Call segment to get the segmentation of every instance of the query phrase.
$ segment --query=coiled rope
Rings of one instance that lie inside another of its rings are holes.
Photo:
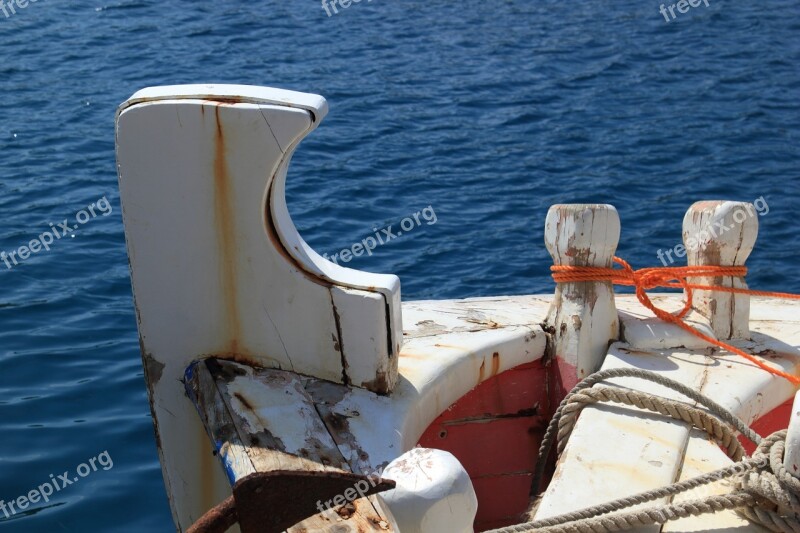
[[[577,385],[561,402],[545,433],[539,452],[533,487],[538,492],[547,458],[554,444],[563,449],[581,411],[585,406],[600,402],[609,402],[634,406],[687,422],[707,432],[736,462],[730,466],[670,485],[555,517],[493,530],[487,533],[597,533],[624,530],[647,525],[663,524],[676,519],[733,509],[746,518],[775,532],[800,533],[800,481],[789,473],[783,465],[786,431],[779,431],[763,439],[731,412],[703,395],[683,384],[656,373],[635,368],[605,369],[591,375]],[[643,392],[607,386],[594,387],[601,381],[621,377],[633,377],[653,382],[676,391],[706,408],[708,412],[695,406]],[[734,477],[734,489],[730,494],[712,496],[664,505],[658,505],[632,511],[626,509],[659,499],[670,497],[706,484]],[[737,431],[759,446],[752,457],[746,457],[736,438]]]

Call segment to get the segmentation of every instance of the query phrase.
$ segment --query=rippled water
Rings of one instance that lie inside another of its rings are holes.
[[[430,205],[437,224],[425,224],[348,266],[400,275],[406,300],[552,291],[541,230],[548,205],[565,202],[609,202],[618,206],[624,227],[620,253],[638,266],[657,264],[656,251],[679,244],[682,213],[695,200],[720,198],[751,201],[763,197],[770,211],[760,218],[760,240],[750,262],[752,287],[800,291],[796,210],[800,181],[800,3],[788,0],[737,3],[712,0],[666,23],[656,1],[570,2],[548,0],[432,2],[378,0],[356,4],[329,18],[317,0],[64,2],[39,0],[6,19],[0,12],[0,251],[12,251],[105,196],[113,211],[88,219],[79,229],[10,270],[0,264],[0,499],[11,501],[105,451],[114,462],[7,519],[0,509],[0,531],[168,531],[173,528],[160,475],[140,364],[115,173],[113,120],[116,106],[140,87],[169,83],[220,82],[271,85],[325,95],[332,109],[324,124],[301,146],[289,174],[289,205],[300,231],[316,250],[331,254]]]

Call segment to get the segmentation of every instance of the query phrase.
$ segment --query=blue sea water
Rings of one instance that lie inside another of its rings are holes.
[[[65,219],[86,219],[76,232],[10,269],[0,262],[0,500],[12,501],[65,472],[106,451],[114,466],[98,470],[8,518],[0,511],[0,532],[174,531],[160,473],[141,368],[115,171],[114,118],[116,106],[141,87],[163,84],[209,82],[267,85],[323,94],[331,104],[329,117],[298,150],[288,177],[290,209],[301,233],[318,252],[331,254],[430,205],[437,224],[425,224],[347,266],[400,275],[405,300],[550,292],[549,259],[542,242],[543,220],[551,203],[608,202],[618,207],[624,228],[619,253],[638,267],[658,264],[656,252],[679,244],[683,212],[696,199],[765,201],[770,211],[759,218],[761,236],[749,263],[751,287],[799,292],[797,203],[800,185],[800,4],[795,0],[740,2],[711,0],[668,22],[659,12],[659,0],[565,2],[552,0],[363,1],[328,17],[318,0],[37,1],[0,20],[0,251],[11,252]],[[106,197],[111,213],[82,216],[82,210]]]

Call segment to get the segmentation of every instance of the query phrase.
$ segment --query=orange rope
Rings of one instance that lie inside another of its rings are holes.
[[[656,316],[662,320],[676,325],[684,330],[713,345],[741,356],[766,371],[786,379],[796,385],[800,384],[799,377],[771,367],[753,355],[703,333],[685,322],[682,318],[692,309],[693,290],[707,290],[759,296],[792,299],[800,299],[800,294],[760,291],[740,288],[693,284],[688,282],[688,277],[744,277],[747,273],[747,268],[743,266],[703,266],[646,268],[635,270],[623,259],[615,257],[614,261],[623,269],[595,267],[556,265],[551,267],[552,277],[558,283],[607,281],[615,284],[635,287],[638,300]],[[683,309],[675,315],[660,309],[653,304],[646,291],[656,287],[679,288],[684,289],[687,296]]]

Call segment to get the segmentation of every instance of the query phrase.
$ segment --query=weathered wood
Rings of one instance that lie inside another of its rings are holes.
[[[303,380],[291,372],[254,368],[223,360],[208,359],[193,364],[186,375],[186,388],[204,423],[232,485],[253,472],[290,471],[348,472],[352,469],[339,451],[321,420],[312,400],[305,391]],[[373,503],[365,498],[344,506],[333,507],[305,520],[289,529],[290,533],[313,531],[340,533],[374,531],[392,531],[389,519],[381,514]]]
[[[632,408],[610,404],[598,404],[586,407],[581,414],[559,462],[556,472],[536,511],[536,519],[555,516],[672,483],[680,473],[682,449],[690,431],[685,425],[670,418]],[[704,367],[696,362],[678,367],[675,362],[685,354],[676,354],[672,359],[670,352],[634,350],[620,342],[611,346],[603,368],[632,367],[657,371],[699,390],[705,379]],[[633,379],[613,379],[614,384],[663,395],[675,399],[683,399],[679,394],[659,386]],[[657,526],[648,526],[636,530],[642,533],[656,533],[661,529]],[[652,504],[666,503],[668,499],[660,499]]]
[[[248,453],[245,445],[228,406],[221,398],[216,381],[206,366],[206,361],[200,361],[191,365],[187,370],[184,382],[187,393],[195,406],[211,441],[228,477],[229,482],[233,485],[238,479],[242,479],[257,471]]]
[[[408,334],[401,359],[401,380],[392,396],[378,395],[365,390],[289,373],[297,381],[292,381],[292,405],[302,405],[305,401],[297,387],[302,386],[314,405],[331,440],[337,447],[343,462],[355,473],[370,475],[381,472],[393,460],[416,446],[420,437],[436,417],[476,386],[523,364],[539,364],[544,354],[547,339],[540,325],[550,304],[549,297],[485,298],[438,302],[412,302],[404,308],[405,329]],[[287,400],[255,389],[267,387],[269,381],[260,377],[252,379],[252,387],[243,387],[234,379],[222,387],[231,398],[245,390],[243,397],[249,404],[280,405]],[[274,418],[279,426],[268,428],[273,436],[298,435],[298,412],[308,412],[303,408],[295,408],[294,415],[261,415],[260,419]],[[341,524],[342,517],[328,512],[308,519],[303,525],[312,531],[331,524]],[[518,383],[519,399],[509,398],[506,407],[516,412],[523,408],[524,385]],[[230,425],[249,432],[260,426],[258,420],[250,424],[247,417],[234,413],[242,419],[236,424],[231,420]],[[257,368],[252,375],[282,375],[288,372]],[[234,399],[225,404],[227,411],[241,409],[241,399]],[[247,366],[220,360],[222,367],[238,367],[247,375]],[[519,485],[521,494],[525,494],[530,477],[526,474]],[[376,496],[369,499],[380,509]],[[519,429],[527,436],[528,425]],[[295,444],[293,455],[303,446]],[[391,513],[376,513],[390,519]],[[541,400],[531,398],[532,406]],[[241,442],[251,442],[243,435]],[[492,398],[502,403],[502,398]]]
[[[225,480],[214,467],[202,435],[204,430],[178,384],[190,362],[213,355],[260,366],[285,369],[387,393],[396,385],[398,355],[402,341],[399,280],[396,276],[367,273],[338,266],[322,258],[304,242],[292,222],[284,197],[289,161],[301,141],[318,126],[327,113],[327,102],[320,96],[260,87],[229,85],[190,85],[144,89],[130,98],[118,111],[116,133],[120,191],[145,373],[166,486],[177,528],[183,530],[229,491]]]
[[[638,304],[632,308],[618,310],[620,322],[621,339],[633,346],[644,349],[664,349],[675,348],[702,349],[708,346],[707,342],[672,323],[663,321],[643,306]],[[683,307],[683,302],[671,295],[650,294],[651,303],[660,308],[672,313],[678,313]],[[693,327],[713,338],[715,335],[708,324],[698,314],[691,314],[685,319]]]
[[[786,447],[784,455],[784,465],[788,472],[796,477],[800,478],[800,391],[795,396],[793,406],[790,415],[787,435],[786,440]]]
[[[704,437],[695,437],[688,426],[660,416],[626,407],[595,405],[584,410],[562,455],[555,475],[537,511],[537,518],[557,515],[664,485],[685,478],[681,473],[707,472],[726,463],[719,459],[719,448]],[[650,349],[618,343],[611,346],[603,368],[632,367],[650,370],[682,382],[717,402],[751,425],[794,396],[795,388],[789,381],[761,370],[750,362],[718,350]],[[800,302],[754,298],[751,305],[751,341],[736,343],[779,369],[796,374],[800,365],[800,317]],[[711,524],[721,527],[739,523],[733,515],[725,514],[683,520],[662,529],[671,532],[704,531]],[[680,395],[648,382],[628,378],[612,380],[614,384],[663,396],[683,399]],[[617,308],[632,320],[641,307],[634,295],[617,296]],[[668,309],[680,309],[680,296],[656,295]],[[748,524],[735,531],[760,532],[761,528]],[[708,490],[721,490],[718,485]],[[657,527],[644,531],[658,531]]]
[[[547,325],[552,328],[553,342],[552,351],[557,363],[561,393],[569,390],[576,383],[599,368],[611,341],[617,339],[619,326],[614,300],[614,290],[611,282],[576,282],[572,283],[559,283],[547,317]],[[547,213],[545,232],[545,243],[555,265],[611,267],[620,236],[620,222],[616,209],[610,205],[583,204],[553,205]]]
[[[230,414],[234,425],[257,471],[293,470],[348,471],[349,467],[330,438],[315,409],[313,402],[305,392],[302,382],[297,375],[284,371],[260,370],[230,362],[210,359],[205,362],[218,388],[219,396]]]
[[[683,225],[684,252],[689,266],[702,265],[743,266],[754,247],[758,232],[758,218],[753,204],[741,202],[719,201],[704,201],[693,204],[685,214]],[[744,294],[734,294],[718,291],[695,291],[693,298],[693,310],[704,318],[719,339],[749,339],[750,296]],[[744,277],[720,277],[689,278],[690,283],[728,287],[747,288]]]
[[[404,305],[403,314],[406,337],[400,360],[400,382],[391,396],[376,395],[367,391],[324,383],[307,387],[329,431],[356,472],[367,473],[383,469],[400,454],[414,447],[430,424],[445,410],[479,384],[507,370],[542,359],[546,345],[546,336],[540,325],[550,303],[547,298],[529,297],[500,297],[449,301],[413,302]]]
[[[768,533],[768,529],[753,524],[740,516],[735,511],[729,510],[704,515],[694,516],[669,522],[661,527],[661,533],[691,533],[695,532],[732,533]],[[732,463],[716,443],[710,440],[705,432],[698,430],[692,430],[686,447],[684,460],[677,481],[682,481],[728,466]],[[671,502],[676,503],[690,500],[731,493],[736,485],[729,479],[702,486],[675,496]]]

